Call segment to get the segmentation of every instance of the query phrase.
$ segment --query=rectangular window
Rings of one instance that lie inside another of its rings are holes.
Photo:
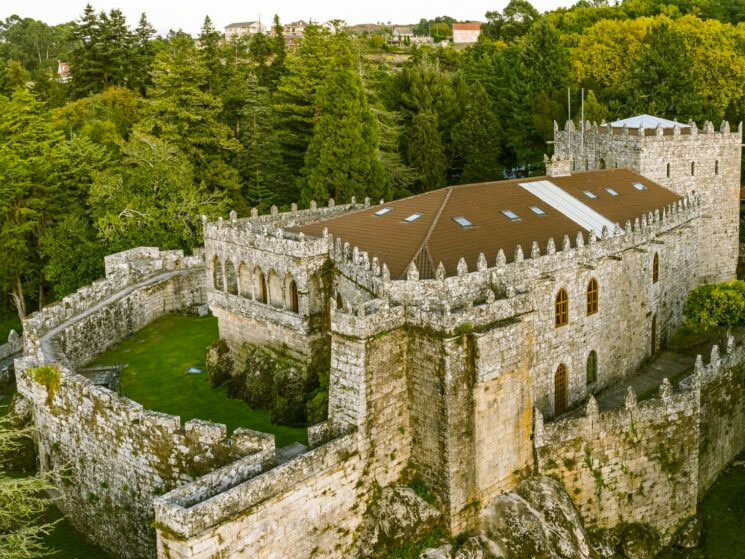
[[[596,199],[597,197],[595,194],[589,191],[584,191],[585,196],[586,196],[591,199]]]
[[[539,207],[537,206],[530,206],[529,209],[535,214],[539,216],[545,216],[546,212]]]
[[[452,219],[459,225],[464,228],[468,228],[473,227],[473,225],[467,218],[460,216],[456,217]]]
[[[510,210],[501,210],[501,212],[504,216],[513,221],[519,221],[520,219],[518,215],[517,214]]]
[[[382,216],[390,212],[394,208],[389,207],[385,207],[380,209],[375,212],[374,213],[375,216]]]
[[[613,189],[609,187],[606,187],[605,190],[612,196],[618,196],[618,193]]]
[[[633,182],[633,186],[636,190],[641,191],[647,190],[646,186],[643,184],[639,182],[635,182],[634,184]]]
[[[414,212],[416,213],[412,214],[403,220],[404,222],[409,223],[415,221],[420,218],[423,214],[422,212]]]

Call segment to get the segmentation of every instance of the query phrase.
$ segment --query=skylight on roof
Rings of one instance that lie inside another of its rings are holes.
[[[530,206],[529,209],[535,214],[539,216],[544,216],[547,214],[544,210],[537,206]]]
[[[453,220],[459,225],[464,228],[474,227],[473,226],[472,222],[466,218],[461,216],[457,216],[459,217],[453,217]]]
[[[633,185],[633,187],[637,190],[642,191],[647,190],[647,187],[642,183],[638,182],[634,182]]]
[[[610,195],[614,196],[618,196],[618,192],[613,189],[609,187],[606,187],[605,189]]]
[[[501,210],[501,213],[509,219],[513,221],[519,221],[520,219],[518,215],[512,211],[510,210]]]
[[[584,195],[591,199],[596,199],[597,197],[595,194],[589,191],[583,191]]]
[[[374,215],[377,216],[381,216],[386,214],[391,211],[392,211],[393,208],[389,207],[384,207],[374,212],[373,216]]]
[[[416,213],[412,214],[404,219],[403,221],[407,223],[410,223],[420,218],[423,214],[422,212],[414,212]]]

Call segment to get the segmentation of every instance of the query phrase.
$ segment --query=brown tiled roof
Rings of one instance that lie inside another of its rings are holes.
[[[452,30],[480,30],[482,24],[478,22],[470,22],[468,23],[452,23]]]
[[[569,218],[520,186],[521,182],[548,180],[608,219],[623,226],[627,220],[633,220],[647,212],[662,208],[680,199],[678,195],[626,168],[581,173],[562,177],[536,177],[449,187],[358,211],[292,229],[320,237],[325,227],[335,237],[368,253],[387,265],[392,278],[403,278],[410,263],[414,258],[422,277],[432,277],[437,263],[442,262],[448,275],[455,275],[459,258],[464,257],[470,270],[474,270],[480,253],[484,252],[490,265],[494,264],[498,250],[503,249],[509,262],[513,259],[516,245],[521,245],[525,253],[529,254],[533,240],[537,241],[544,253],[550,237],[560,248],[564,235],[569,235],[574,247],[577,232],[582,231],[586,241],[588,233]],[[461,216],[467,218],[474,227],[463,228],[452,219]],[[511,210],[519,216],[519,221],[510,221],[500,210]],[[422,217],[410,223],[402,221],[414,212],[422,212]],[[541,217],[529,210],[530,206],[540,207],[547,214]],[[379,217],[373,214],[383,207],[391,207],[391,211]],[[633,182],[642,182],[647,190],[640,191],[634,188]],[[614,189],[619,195],[614,197],[606,191],[606,186]],[[598,198],[588,198],[583,191],[593,192]]]

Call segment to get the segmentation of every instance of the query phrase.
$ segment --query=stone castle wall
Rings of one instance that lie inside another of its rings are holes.
[[[78,529],[115,556],[140,559],[155,556],[155,532],[152,526],[153,498],[239,457],[259,467],[274,454],[274,436],[238,429],[228,439],[225,426],[193,419],[182,425],[178,417],[144,410],[142,406],[78,375],[75,370],[105,349],[164,313],[188,310],[205,302],[203,261],[200,255],[185,258],[181,251],[160,253],[157,249],[135,249],[106,258],[107,277],[24,320],[25,356],[16,362],[18,391],[31,402],[38,439],[38,449],[42,471],[48,472],[60,490],[60,507]],[[44,385],[34,378],[33,369],[50,363],[59,368],[59,384],[53,381]]]
[[[666,542],[682,522],[695,514],[697,505],[716,477],[745,446],[743,431],[745,415],[742,380],[745,367],[745,349],[741,346],[736,349],[730,337],[729,353],[721,359],[715,346],[709,364],[705,367],[699,355],[693,375],[687,378],[676,393],[668,382],[664,381],[656,398],[639,402],[630,388],[623,408],[599,413],[595,400],[591,396],[584,416],[545,423],[539,411],[535,414],[534,439],[539,473],[553,476],[562,481],[589,527],[610,528],[622,522],[645,522],[659,529]]]

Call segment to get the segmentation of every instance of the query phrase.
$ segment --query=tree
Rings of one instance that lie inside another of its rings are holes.
[[[14,90],[21,88],[25,88],[30,79],[30,75],[17,60],[9,60],[4,68],[0,68],[0,94],[10,96]]]
[[[305,157],[305,185],[303,196],[305,200],[325,200],[330,196],[345,202],[354,196],[361,200],[367,196],[379,198],[384,194],[385,174],[378,157],[379,139],[376,120],[368,105],[362,82],[357,70],[357,60],[348,46],[343,44],[338,47],[330,66],[326,82],[318,91],[318,114],[313,135]]]
[[[146,14],[142,13],[140,19],[132,37],[132,46],[130,58],[131,74],[129,78],[129,87],[141,95],[145,95],[147,88],[152,87],[151,68],[155,55],[152,41],[155,34],[155,30],[147,19]]]
[[[688,294],[684,311],[689,326],[706,330],[716,328],[718,333],[721,347],[726,347],[726,342],[731,328],[745,321],[745,282],[736,280],[719,284],[710,284],[697,287]]]
[[[123,160],[121,168],[111,170],[98,174],[92,187],[91,200],[96,218],[95,226],[100,237],[106,241],[112,251],[119,251],[138,246],[158,246],[164,248],[191,250],[202,243],[200,216],[204,214],[213,217],[223,214],[225,210],[225,201],[220,192],[210,192],[204,186],[194,182],[194,174],[188,158],[174,146],[163,140],[135,131],[121,147]]]
[[[445,185],[447,166],[447,162],[440,134],[438,130],[436,116],[430,111],[423,111],[413,116],[410,134],[408,156],[409,163],[419,175],[418,191],[427,191],[439,188]]]
[[[500,164],[501,148],[499,134],[500,127],[491,100],[481,84],[477,83],[470,88],[470,94],[463,118],[453,132],[453,142],[463,159],[463,169],[460,182],[465,183],[491,181],[502,178],[502,168]]]
[[[16,428],[10,415],[1,415],[0,420],[0,556],[4,559],[31,559],[54,554],[42,541],[51,531],[53,524],[42,524],[38,522],[39,515],[51,506],[52,502],[47,493],[54,488],[40,475],[20,477],[9,471],[8,463],[21,447],[31,436],[30,428]]]
[[[485,15],[487,21],[482,27],[482,34],[496,40],[501,40],[507,42],[512,41],[526,34],[528,30],[540,17],[540,13],[532,6],[528,0],[510,0],[501,13],[494,11],[487,11]]]
[[[222,34],[216,30],[209,16],[206,16],[198,37],[199,45],[198,54],[208,75],[207,82],[207,89],[218,97],[224,85],[225,79],[222,54],[220,50],[220,42],[222,38]]]
[[[219,98],[209,92],[210,75],[191,40],[180,36],[173,39],[168,50],[158,53],[153,68],[154,87],[149,91],[150,99],[144,120],[136,126],[141,133],[158,137],[178,148],[188,159],[193,169],[196,184],[204,183],[211,192],[226,192],[231,198],[237,210],[245,212],[247,208],[240,194],[240,183],[237,171],[227,164],[227,159],[240,149],[240,144],[235,138],[233,133],[220,119],[222,104]]]
[[[241,112],[240,140],[243,147],[237,158],[237,164],[244,186],[244,195],[251,205],[263,210],[276,203],[288,204],[295,200],[289,200],[287,190],[288,177],[282,156],[268,91],[258,85],[256,78],[250,77],[246,84],[246,103]]]

